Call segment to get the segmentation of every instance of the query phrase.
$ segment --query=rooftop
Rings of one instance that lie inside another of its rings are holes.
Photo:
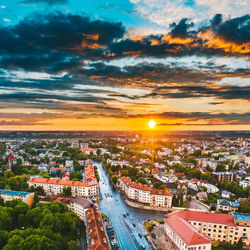
[[[86,212],[87,223],[88,233],[89,238],[90,250],[106,250],[110,249],[102,220],[101,213],[97,208],[89,208]]]
[[[28,192],[16,191],[9,190],[6,190],[0,189],[0,194],[2,194],[14,196],[26,197],[28,195],[32,193]]]
[[[70,202],[72,203],[76,203],[80,205],[85,208],[88,208],[93,207],[93,202],[85,198],[81,197],[78,197],[74,199]]]
[[[182,218],[177,215],[178,216],[171,216],[169,219],[168,216],[165,220],[165,223],[169,225],[174,232],[189,246],[195,245],[206,244],[211,244],[211,242],[210,238],[206,236],[201,233],[199,233],[197,229],[189,223]]]
[[[236,213],[233,214],[235,221],[241,221],[250,222],[250,214]]]
[[[219,214],[206,212],[190,211],[178,211],[171,213],[167,216],[169,217],[177,215],[182,218],[188,221],[196,221],[212,223],[217,224],[222,224],[230,226],[236,226],[234,223],[234,217],[233,215],[225,214]]]
[[[56,179],[38,178],[40,177],[36,178],[32,178],[27,181],[29,183],[38,183],[51,184],[58,185],[73,186],[86,187],[91,186],[98,185],[97,182],[93,183],[90,183],[79,181],[64,180]]]
[[[161,190],[154,189],[146,185],[141,184],[134,182],[132,182],[130,178],[125,176],[124,176],[120,178],[125,184],[126,185],[136,189],[145,190],[143,191],[148,191],[152,194],[162,195],[166,195],[171,196],[172,194],[170,190],[169,189]]]

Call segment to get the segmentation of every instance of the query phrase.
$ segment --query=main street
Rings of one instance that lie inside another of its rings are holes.
[[[95,162],[93,163],[98,167],[98,171],[100,176],[100,191],[102,199],[99,203],[100,210],[108,216],[114,228],[117,237],[118,243],[121,249],[128,250],[141,249],[144,245],[145,249],[151,249],[145,237],[146,232],[142,224],[142,222],[148,219],[157,218],[163,219],[164,215],[158,212],[154,212],[136,209],[130,207],[124,202],[122,197],[118,191],[114,189],[104,168],[101,163]],[[127,217],[122,216],[128,212],[130,214],[125,216]]]

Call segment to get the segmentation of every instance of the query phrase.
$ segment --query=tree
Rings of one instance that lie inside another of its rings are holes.
[[[146,184],[146,181],[144,177],[139,177],[138,179],[138,183],[139,182],[142,184]]]
[[[78,241],[72,240],[70,241],[69,241],[67,245],[68,245],[68,249],[71,250],[81,250],[81,248]]]
[[[72,194],[71,187],[63,187],[63,195],[66,197],[70,197]]]
[[[0,230],[0,248],[1,250],[6,243],[7,243],[8,237],[8,231],[4,230]]]
[[[116,175],[112,175],[111,179],[114,184],[116,184],[118,180],[118,176]]]
[[[216,172],[224,172],[226,169],[225,165],[223,164],[218,164],[216,168]]]
[[[236,245],[235,250],[242,250],[243,249],[243,245],[242,238],[240,238]]]
[[[245,213],[250,213],[250,198],[246,199],[245,199],[240,202],[240,206],[239,211]]]
[[[45,250],[43,249],[49,250],[53,250],[58,249],[54,243],[48,238],[44,236],[36,235],[30,235],[19,245],[21,245],[21,249],[38,250]]]

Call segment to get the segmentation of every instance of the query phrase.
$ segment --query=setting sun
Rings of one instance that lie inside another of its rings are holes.
[[[155,127],[156,123],[154,120],[152,120],[148,122],[148,126],[152,129]]]

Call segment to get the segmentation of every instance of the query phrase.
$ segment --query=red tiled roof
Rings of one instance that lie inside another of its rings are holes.
[[[222,224],[232,226],[236,226],[234,223],[234,217],[233,215],[225,214],[219,214],[206,212],[190,211],[177,211],[167,215],[167,217],[178,216],[188,221],[197,221],[211,223],[218,224]]]
[[[82,151],[97,151],[97,149],[91,148],[81,148]]]
[[[89,185],[88,182],[76,181],[67,180],[53,179],[42,178],[36,177],[38,178],[32,178],[27,181],[27,182],[32,183],[36,183],[53,184],[59,185],[72,186],[78,186],[85,187],[98,185],[97,183],[95,184]]]
[[[88,233],[90,246],[90,250],[106,250],[110,249],[102,220],[101,213],[97,208],[89,208],[86,212],[87,225],[88,229]]]
[[[97,181],[95,176],[94,167],[91,165],[87,165],[89,166],[85,167],[85,178],[86,182],[88,182]]]
[[[171,196],[172,194],[170,190],[168,189],[162,190],[152,189],[150,192],[151,194],[156,195],[164,195]]]
[[[176,176],[179,177],[185,176],[183,175],[185,174],[181,172],[179,173],[175,173]]]
[[[172,216],[170,217],[165,219],[165,223],[171,227],[171,228],[188,246],[206,244],[211,244],[211,239],[201,233],[199,233],[197,229],[189,223],[182,218],[177,215],[178,216]]]
[[[120,180],[122,180],[125,184],[127,186],[138,189],[146,191],[151,191],[149,192],[153,194],[164,195],[171,196],[172,194],[170,190],[169,189],[161,190],[153,189],[150,187],[146,185],[135,183],[137,182],[132,182],[130,178],[125,176],[121,177]]]
[[[65,168],[54,168],[49,171],[67,171],[67,169]]]
[[[32,183],[38,183],[53,184],[69,186],[78,186],[85,187],[98,185],[97,179],[96,179],[95,175],[94,168],[92,165],[88,165],[85,169],[85,182],[79,181],[64,180],[56,179],[37,178],[32,178],[28,180],[28,182]],[[59,169],[61,170],[65,168],[53,168],[55,169]],[[91,182],[93,182],[93,184],[88,184]],[[66,171],[66,168],[65,169]]]

